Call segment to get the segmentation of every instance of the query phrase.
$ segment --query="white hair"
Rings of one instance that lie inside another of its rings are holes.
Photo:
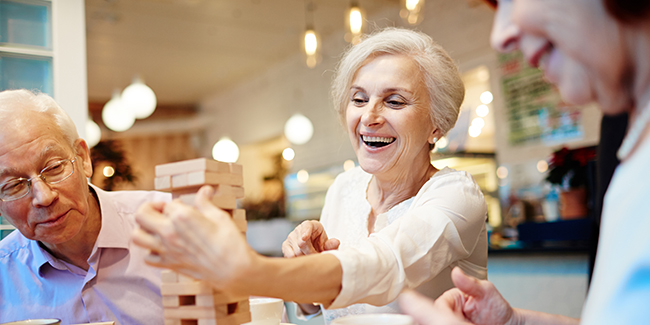
[[[57,104],[53,98],[46,94],[23,89],[7,90],[0,92],[0,124],[7,125],[18,116],[22,115],[26,111],[36,112],[45,114],[51,118],[59,128],[64,138],[72,147],[74,143],[79,137],[76,127],[69,115]]]
[[[424,33],[406,29],[389,27],[367,36],[359,43],[349,48],[344,54],[336,69],[331,91],[334,107],[337,112],[342,123],[345,124],[345,113],[349,100],[349,92],[354,76],[368,58],[385,54],[392,55],[404,55],[412,59],[420,69],[430,100],[429,114],[432,122],[444,135],[455,125],[459,114],[461,104],[464,98],[465,89],[457,67],[445,50]]]

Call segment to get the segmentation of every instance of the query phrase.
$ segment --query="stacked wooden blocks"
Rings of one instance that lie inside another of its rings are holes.
[[[215,290],[209,284],[177,273],[169,270],[163,270],[162,275],[162,282],[161,291],[163,298],[165,325],[230,325],[246,323],[251,321],[248,298],[233,296]],[[215,194],[212,200],[214,205],[228,212],[239,229],[245,234],[247,226],[245,210],[236,208],[236,199],[244,197],[242,170],[241,165],[201,158],[155,166],[155,190],[171,191],[173,198],[178,199],[187,204],[193,205],[196,192],[204,185],[212,185],[215,189]]]

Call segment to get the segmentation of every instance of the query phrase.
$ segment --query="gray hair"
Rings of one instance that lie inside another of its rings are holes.
[[[53,98],[46,94],[38,92],[34,92],[24,89],[8,90],[0,92],[0,120],[3,125],[7,125],[12,120],[19,115],[23,114],[24,111],[30,111],[42,113],[48,115],[55,123],[59,128],[63,137],[67,140],[71,147],[74,146],[74,143],[79,137],[76,127],[69,115],[57,104]]]
[[[356,45],[349,48],[344,54],[336,69],[331,91],[332,101],[341,121],[345,126],[345,113],[349,100],[349,92],[354,76],[368,58],[384,54],[395,55],[404,55],[412,59],[418,66],[422,74],[430,101],[429,113],[432,122],[444,135],[454,126],[458,118],[461,104],[464,98],[465,89],[457,67],[454,62],[444,49],[424,33],[406,29],[389,27],[369,35]]]

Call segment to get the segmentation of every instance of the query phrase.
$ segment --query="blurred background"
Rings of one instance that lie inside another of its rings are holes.
[[[562,103],[556,90],[543,80],[540,70],[528,67],[517,52],[501,56],[489,47],[489,36],[494,12],[480,0],[97,0],[0,0],[0,89],[33,88],[52,95],[73,118],[82,136],[90,143],[95,171],[91,182],[106,189],[153,189],[154,165],[204,156],[243,165],[246,196],[239,204],[246,209],[249,222],[248,241],[260,254],[281,256],[280,245],[292,228],[303,219],[318,219],[327,189],[339,173],[357,164],[347,136],[337,120],[328,94],[334,67],[344,50],[359,40],[360,35],[389,25],[424,31],[445,48],[459,65],[467,91],[456,127],[439,142],[430,159],[438,169],[446,166],[470,172],[484,191],[489,210],[487,222],[490,233],[489,277],[514,306],[579,317],[589,278],[588,251],[593,240],[594,162],[601,115],[595,106],[575,107]],[[2,219],[0,230],[5,237],[14,228]]]

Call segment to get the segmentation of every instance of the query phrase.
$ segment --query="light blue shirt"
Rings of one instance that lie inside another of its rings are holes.
[[[647,309],[650,304],[650,174],[648,168],[650,161],[650,139],[646,139],[633,155],[619,165],[612,179],[605,198],[597,256],[592,283],[583,312],[582,324],[650,324],[650,314]]]
[[[16,230],[0,242],[0,323],[33,318],[59,318],[65,324],[114,321],[118,324],[163,324],[162,299],[160,293],[160,270],[145,264],[143,259],[147,252],[131,243],[130,237],[135,227],[135,212],[142,203],[152,201],[170,201],[171,195],[167,193],[140,191],[128,191],[106,192],[91,185],[98,195],[102,217],[102,226],[88,262],[90,266],[87,271],[56,258],[43,249],[37,241],[29,240]]]

